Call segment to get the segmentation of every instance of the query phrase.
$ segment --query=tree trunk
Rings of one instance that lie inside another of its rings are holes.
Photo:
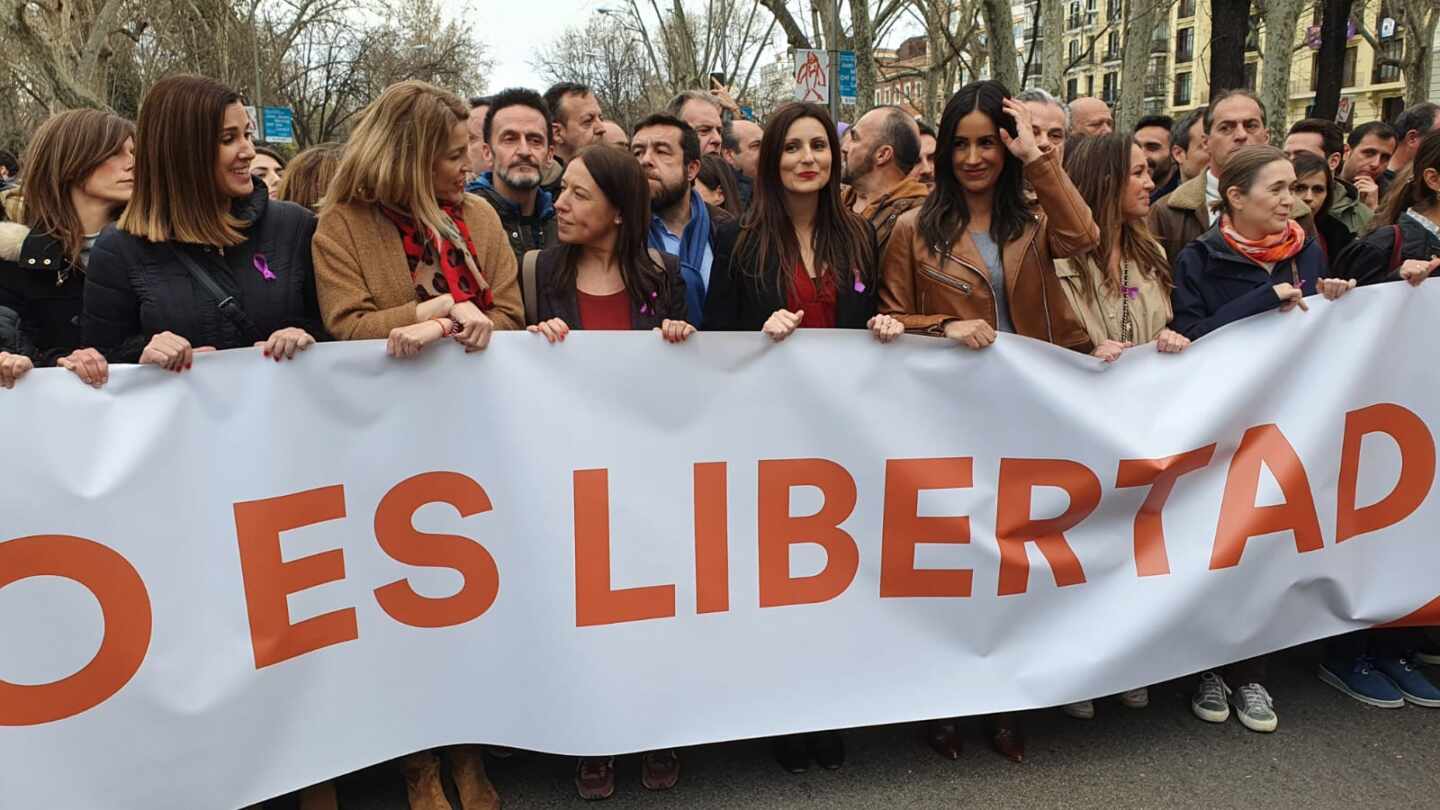
[[[1437,23],[1440,19],[1440,3],[1435,0],[1406,0],[1402,8],[1402,21],[1406,27],[1404,50],[1405,97],[1407,106],[1431,100],[1430,92],[1433,64],[1433,45]]]
[[[1348,22],[1354,0],[1318,0],[1322,4],[1321,46],[1319,50],[1316,70],[1318,77],[1317,89],[1311,116],[1333,121],[1338,113],[1338,107],[1342,86],[1342,78]]]
[[[1040,33],[1042,37],[1040,47],[1041,70],[1040,77],[1040,87],[1058,98],[1062,96],[1063,89],[1062,64],[1064,57],[1064,0],[1039,0],[1041,15]]]
[[[945,68],[949,49],[946,33],[949,22],[949,12],[943,0],[929,0],[923,7],[926,24],[927,48],[927,64],[923,86],[923,100],[919,106],[925,119],[937,123],[942,105],[941,89],[945,84],[946,72]]]
[[[991,72],[991,78],[997,80],[1013,93],[1017,93],[1021,90],[1019,86],[1018,57],[1014,41],[1013,31],[1012,8],[1008,0],[983,0],[981,4],[988,44]]]
[[[1262,46],[1262,72],[1260,77],[1259,94],[1267,116],[1271,144],[1283,144],[1288,127],[1289,84],[1294,50],[1295,35],[1301,13],[1310,5],[1308,0],[1265,0],[1262,11],[1265,22],[1265,34]]]
[[[1122,65],[1118,98],[1114,110],[1115,125],[1117,130],[1130,131],[1142,116],[1145,83],[1150,57],[1151,44],[1158,14],[1155,0],[1127,0],[1122,33],[1123,40]]]
[[[1250,0],[1212,0],[1212,26],[1210,40],[1210,97],[1212,98],[1226,90],[1245,87],[1244,69],[1246,40],[1249,26],[1250,10]]]
[[[849,0],[853,28],[852,42],[857,64],[857,110],[869,110],[875,106],[874,97],[877,71],[873,51],[873,35],[870,16],[869,0]]]

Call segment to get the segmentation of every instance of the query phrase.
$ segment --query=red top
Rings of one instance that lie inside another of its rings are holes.
[[[586,330],[632,330],[631,309],[629,296],[625,290],[602,296],[588,294],[576,289],[580,328]]]
[[[797,263],[793,276],[792,287],[787,298],[787,307],[792,312],[804,310],[804,316],[799,326],[809,328],[835,328],[837,321],[836,310],[837,290],[833,275],[829,273],[822,273],[817,287],[817,280],[810,277],[802,263]]]

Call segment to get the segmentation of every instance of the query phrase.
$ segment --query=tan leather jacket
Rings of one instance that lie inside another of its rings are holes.
[[[1054,259],[1083,254],[1098,245],[1099,230],[1088,207],[1052,152],[1026,166],[1023,173],[1037,195],[1039,207],[1019,237],[1003,245],[1004,280],[1010,314],[1017,333],[1087,353],[1093,348],[1087,331],[1070,306],[1054,267]],[[946,321],[983,319],[993,327],[997,322],[995,295],[983,260],[969,239],[957,239],[943,258],[939,247],[925,244],[918,230],[919,208],[900,216],[883,255],[879,312],[897,317],[910,332],[941,335]]]

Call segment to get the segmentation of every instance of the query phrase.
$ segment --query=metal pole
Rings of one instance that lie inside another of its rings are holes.
[[[256,113],[256,124],[258,131],[255,136],[257,140],[264,141],[263,106],[261,88],[261,72],[258,43],[258,28],[256,24],[256,16],[258,8],[259,0],[252,0],[250,11],[250,21],[252,32],[252,46],[255,78],[253,103]]]
[[[839,57],[840,34],[839,19],[839,12],[840,0],[832,0],[827,9],[829,18],[831,37],[832,41],[827,43],[829,56],[829,88],[830,112],[833,120],[838,125],[840,118]]]

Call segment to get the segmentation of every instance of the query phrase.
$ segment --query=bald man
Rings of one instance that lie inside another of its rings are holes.
[[[930,189],[910,175],[921,158],[920,130],[914,119],[899,107],[883,106],[869,111],[850,127],[842,143],[845,188],[841,201],[854,212],[865,219],[875,228],[878,244],[883,250],[895,222],[901,214],[922,204]]]
[[[1080,97],[1069,103],[1072,135],[1082,135],[1101,136],[1109,134],[1114,131],[1114,121],[1110,109],[1106,103],[1099,99],[1091,97]]]

